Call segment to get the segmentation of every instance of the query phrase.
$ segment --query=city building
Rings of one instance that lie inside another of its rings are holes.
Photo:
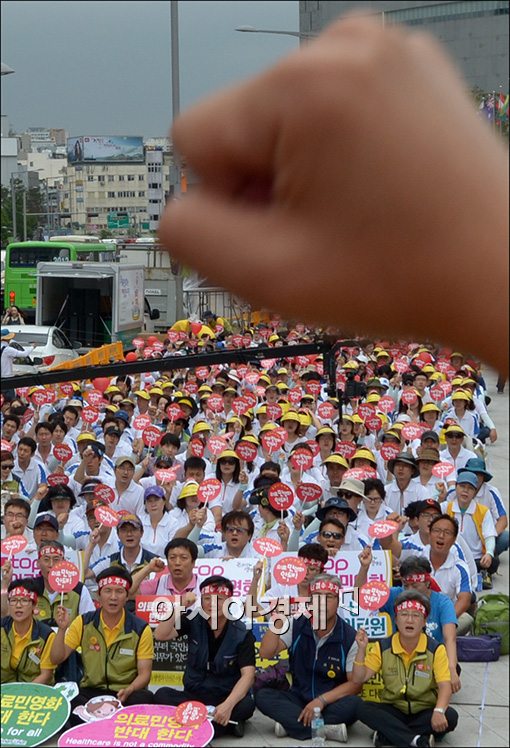
[[[507,0],[501,0],[422,2],[389,2],[374,0],[370,2],[345,2],[334,0],[300,0],[300,31],[317,33],[345,13],[364,7],[381,17],[381,22],[385,24],[405,24],[415,29],[431,33],[443,43],[457,64],[471,89],[478,88],[485,92],[508,93],[509,49],[509,28],[508,24],[509,4]]]

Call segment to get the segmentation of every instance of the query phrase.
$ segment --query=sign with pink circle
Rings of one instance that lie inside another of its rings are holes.
[[[185,414],[178,403],[171,403],[166,409],[166,414],[172,423],[181,418],[186,418]]]
[[[270,420],[273,421],[280,419],[283,413],[282,409],[280,405],[273,403],[269,403],[266,408],[266,412]]]
[[[6,555],[10,558],[11,556],[16,555],[21,552],[27,547],[28,541],[26,537],[22,535],[13,535],[1,541],[1,551],[2,555]]]
[[[337,408],[331,402],[327,401],[320,404],[317,409],[318,416],[323,420],[332,420],[338,412]]]
[[[321,498],[323,492],[320,486],[316,484],[304,482],[305,483],[299,483],[296,490],[296,494],[299,499],[304,503],[308,502],[317,501]]]
[[[82,420],[86,423],[93,423],[98,420],[99,415],[99,411],[94,408],[90,406],[85,406],[82,410],[82,415],[81,413]]]
[[[197,457],[203,457],[205,450],[205,446],[201,439],[197,438],[192,438],[189,443],[189,449],[192,456]]]
[[[384,460],[387,461],[396,458],[400,451],[400,447],[397,445],[388,443],[383,445],[380,450],[380,453]]]
[[[371,403],[362,403],[358,406],[357,413],[362,420],[365,421],[376,414],[376,410],[375,406]]]
[[[384,538],[388,537],[392,535],[399,530],[399,523],[392,520],[383,519],[385,520],[378,520],[371,524],[368,529],[368,533],[369,537],[374,538]]]
[[[141,414],[136,416],[133,420],[133,427],[137,430],[143,431],[147,427],[151,425],[151,419],[149,415],[145,414]]]
[[[227,447],[227,440],[222,436],[213,435],[209,438],[207,442],[207,446],[212,455],[219,456]]]
[[[373,611],[378,610],[386,603],[390,596],[390,589],[385,582],[378,580],[374,580],[363,585],[358,592],[358,600],[360,608]]]
[[[280,542],[275,539],[265,537],[261,538],[258,538],[253,541],[253,547],[255,551],[265,557],[271,558],[279,555],[283,552],[283,548]]]
[[[117,512],[116,512],[108,506],[100,506],[102,505],[96,507],[94,511],[94,515],[97,521],[102,525],[109,527],[116,527],[120,519],[120,518]]]
[[[48,475],[46,481],[49,486],[66,485],[69,483],[69,476],[63,474],[57,473],[53,473]]]
[[[337,443],[335,448],[335,452],[341,455],[347,460],[351,459],[357,450],[356,444],[353,443],[353,442],[341,441]]]
[[[282,447],[283,443],[279,436],[272,431],[269,431],[264,433],[261,437],[261,442],[266,452],[271,453],[271,454],[277,451]]]
[[[378,415],[373,415],[365,420],[365,425],[370,431],[377,432],[382,428],[382,420]]]
[[[432,474],[437,477],[443,479],[447,477],[455,471],[454,465],[448,462],[444,461],[435,464],[432,469]]]
[[[162,484],[171,482],[176,479],[177,472],[177,468],[172,468],[166,469],[162,468],[156,470],[154,474],[157,481],[158,481]]]
[[[290,458],[291,465],[296,469],[303,471],[311,469],[313,462],[313,457],[308,449],[297,448],[292,454]]]
[[[377,404],[378,409],[382,412],[386,414],[392,412],[395,408],[395,402],[390,396],[386,395],[380,398]]]
[[[153,425],[149,425],[142,432],[142,439],[144,443],[147,447],[152,448],[158,445],[163,435],[159,428]]]
[[[201,483],[197,492],[197,496],[202,503],[207,503],[215,499],[220,495],[222,488],[222,483],[218,479],[214,478],[210,478],[205,480]]]
[[[277,482],[270,486],[268,493],[269,502],[274,509],[282,512],[289,509],[292,505],[294,500],[294,493],[291,487],[281,482]]]
[[[298,584],[306,578],[307,566],[303,559],[296,557],[295,558],[287,557],[277,561],[272,571],[273,578],[280,584],[286,586],[290,586]]]
[[[56,592],[68,592],[72,590],[80,580],[80,573],[78,568],[73,563],[64,560],[54,566],[48,575],[48,581],[51,588]]]
[[[105,484],[98,484],[94,490],[94,496],[101,501],[105,503],[110,504],[115,500],[115,494],[113,489],[109,486]]]
[[[416,404],[418,401],[418,396],[415,391],[411,389],[406,389],[401,394],[401,401],[409,406]]]
[[[176,709],[175,714],[175,720],[184,726],[192,726],[199,727],[208,717],[207,706],[201,702],[197,701],[188,701],[180,704]]]
[[[250,407],[246,400],[242,397],[236,397],[232,402],[232,409],[237,416],[244,414]]]
[[[68,445],[64,444],[57,444],[53,449],[53,454],[58,461],[62,463],[66,463],[73,455],[73,450]]]
[[[234,449],[236,453],[240,459],[246,462],[253,462],[257,456],[258,452],[257,445],[250,442],[240,440]]]
[[[293,405],[295,405],[301,401],[303,394],[303,393],[300,387],[296,387],[291,389],[288,393],[288,397],[290,401]]]
[[[163,745],[196,748],[207,746],[214,736],[214,729],[208,718],[200,724],[182,724],[176,717],[177,708],[164,705],[150,705],[142,704],[119,709],[109,718],[83,724],[66,731],[58,738],[58,748],[76,748],[83,747],[127,745],[137,748],[150,748]],[[137,732],[132,729],[138,724]]]
[[[222,396],[218,394],[211,394],[207,401],[207,408],[211,410],[216,413],[222,412],[224,408],[224,404]]]
[[[410,441],[420,438],[424,431],[424,427],[422,425],[414,423],[406,423],[401,430],[401,434],[405,440]]]

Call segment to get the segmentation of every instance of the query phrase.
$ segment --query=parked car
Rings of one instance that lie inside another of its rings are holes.
[[[52,326],[22,325],[7,325],[9,331],[16,334],[11,344],[18,344],[24,348],[34,345],[34,350],[29,358],[21,357],[13,361],[13,374],[18,375],[44,371],[53,366],[78,357],[77,349],[81,348],[81,344],[77,341],[71,342],[59,328]]]

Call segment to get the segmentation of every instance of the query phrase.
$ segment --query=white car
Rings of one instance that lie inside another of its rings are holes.
[[[11,343],[18,344],[24,348],[34,345],[34,350],[28,358],[21,356],[13,361],[13,374],[18,375],[46,371],[53,366],[78,357],[77,349],[82,345],[76,341],[72,343],[59,328],[52,326],[22,325],[7,325],[9,332],[14,332],[15,336]]]

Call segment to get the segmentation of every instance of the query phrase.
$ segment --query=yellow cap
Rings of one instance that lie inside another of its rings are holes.
[[[357,459],[364,459],[370,461],[377,466],[377,462],[375,457],[371,450],[365,448],[361,448],[356,451],[351,459],[353,461]]]
[[[283,382],[278,382],[276,386],[281,391],[287,391],[289,388],[287,384]]]
[[[114,385],[110,385],[104,390],[104,394],[109,394],[114,392],[118,392],[122,391],[118,387]]]
[[[278,425],[273,422],[268,422],[260,429],[260,433],[267,431],[273,430],[278,427],[276,426]]]
[[[462,380],[462,384],[463,386],[470,385],[476,385],[477,384],[475,380],[471,378],[468,377]]]
[[[350,360],[352,361],[348,361],[340,368],[345,369],[357,369],[359,368],[359,364],[357,362]]]
[[[363,419],[357,414],[354,414],[352,417],[352,421],[353,423],[362,424],[364,423]]]
[[[465,436],[465,432],[462,427],[458,424],[453,424],[449,426],[444,430],[444,434],[455,433],[461,433]]]
[[[81,432],[77,437],[75,442],[79,443],[86,440],[91,441],[97,441],[97,439],[94,433],[88,432]]]
[[[189,497],[196,496],[199,488],[198,482],[191,480],[185,483],[179,495],[179,499],[183,499]]]
[[[134,395],[148,401],[149,399],[150,401],[150,397],[149,393],[145,390],[135,390]]]
[[[212,393],[212,388],[208,385],[204,384],[199,387],[197,392],[200,394],[205,393]]]
[[[381,396],[379,394],[375,393],[370,393],[372,394],[368,395],[366,402],[369,403],[376,403],[380,400]]]
[[[299,418],[301,425],[305,427],[309,427],[312,423],[312,419],[310,415],[306,413],[301,413],[300,415],[299,413]]]
[[[351,415],[346,413],[342,413],[341,420],[344,420],[354,423],[354,417]],[[361,419],[360,420],[362,423]]]
[[[431,374],[430,379],[432,381],[445,381],[446,378],[445,375],[439,372],[433,372],[435,373]]]
[[[382,357],[389,357],[390,354],[386,351],[382,349],[381,350],[377,352],[376,356],[377,358]]]
[[[175,387],[176,386],[172,383],[174,382],[166,381],[161,386],[163,390],[167,389],[168,388],[174,389]]]
[[[470,392],[460,389],[454,392],[451,397],[452,401],[455,400],[460,400],[471,401],[472,399],[472,395]]]
[[[239,441],[252,443],[258,446],[260,445],[260,441],[259,440],[256,436],[251,434],[246,434],[248,435],[243,436]]]
[[[344,457],[339,454],[332,454],[323,461],[322,465],[332,464],[336,464],[340,465],[348,470],[349,466],[348,463]]]
[[[400,431],[403,427],[406,424],[403,422],[396,422],[392,424],[392,430],[395,431]]]
[[[426,364],[421,370],[422,373],[431,374],[435,372],[435,370],[434,366],[430,364]]]
[[[212,431],[212,428],[210,424],[204,421],[200,421],[195,423],[192,429],[192,435],[203,432],[208,431]]]
[[[239,458],[235,451],[231,449],[226,449],[219,455],[218,460],[218,461],[225,458],[234,458],[239,461]]]
[[[432,412],[436,412],[441,413],[441,410],[436,404],[432,403],[427,403],[421,408],[420,413]]]
[[[464,358],[464,355],[460,352],[452,352],[450,355],[450,359],[457,357]]]
[[[149,390],[149,396],[156,395],[160,396],[164,394],[162,389],[159,387],[154,387]]]
[[[315,438],[316,438],[322,435],[329,434],[335,436],[336,436],[336,432],[329,426],[324,426],[320,428],[319,428],[316,434]]]
[[[297,412],[289,410],[280,420],[282,421],[280,422],[291,421],[295,421],[299,423],[301,422],[300,416]]]
[[[271,384],[271,380],[270,379],[267,375],[264,374],[260,376],[258,382],[259,385],[266,384]]]
[[[231,418],[226,419],[225,424],[237,424],[242,425],[242,422],[239,417],[235,416],[229,417]]]
[[[121,409],[116,405],[110,404],[106,406],[105,406],[104,410],[114,413]]]
[[[278,335],[274,334],[269,337],[269,342],[275,342],[281,339],[280,338]]]
[[[459,376],[458,377],[454,377],[451,382],[452,386],[461,386],[463,383],[463,378]]]
[[[258,406],[256,410],[256,415],[262,414],[266,414],[267,412],[267,406],[264,404],[262,404]]]

